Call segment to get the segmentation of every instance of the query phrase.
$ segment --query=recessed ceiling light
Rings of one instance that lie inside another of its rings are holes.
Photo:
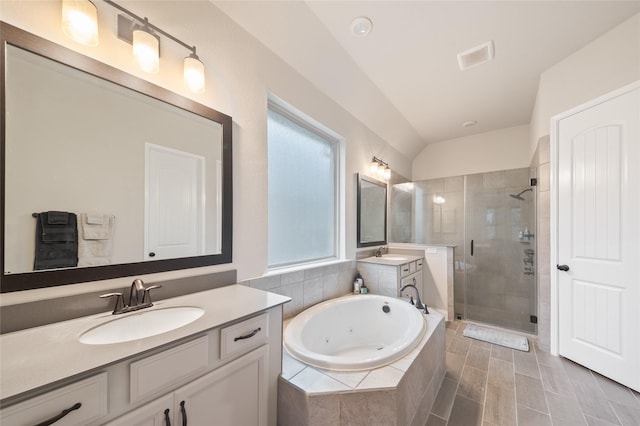
[[[473,120],[472,120],[463,123],[463,127],[471,127],[477,124],[477,121]]]
[[[358,37],[365,37],[371,32],[373,24],[370,18],[363,16],[357,17],[353,19],[350,26],[352,34]]]

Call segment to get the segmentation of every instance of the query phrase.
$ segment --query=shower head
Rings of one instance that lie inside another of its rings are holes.
[[[521,201],[525,201],[525,199],[521,196],[524,192],[532,191],[531,187],[526,189],[517,194],[509,194],[509,196],[513,198]]]

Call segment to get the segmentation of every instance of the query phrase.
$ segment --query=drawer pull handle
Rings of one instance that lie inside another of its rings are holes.
[[[164,413],[165,421],[165,426],[171,426],[171,423],[169,415],[170,411],[169,409],[165,409]]]
[[[187,415],[185,405],[185,401],[181,401],[180,403],[182,419],[182,426],[187,426]]]
[[[260,329],[262,328],[258,327],[250,333],[242,336],[236,337],[234,338],[234,342],[241,340],[248,339],[254,336],[259,332],[262,330]]]
[[[36,426],[48,426],[56,422],[64,417],[71,412],[80,408],[81,408],[82,404],[80,403],[76,403],[71,407],[62,411],[61,413],[54,417],[50,419],[43,422],[37,424]]]

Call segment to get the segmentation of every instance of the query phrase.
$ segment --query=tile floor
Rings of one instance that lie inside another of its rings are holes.
[[[531,350],[527,353],[467,338],[462,335],[465,325],[463,321],[447,322],[446,339],[446,357],[447,371],[426,426],[546,426],[577,426],[640,425],[640,394],[566,359],[552,356],[541,350],[529,339]]]

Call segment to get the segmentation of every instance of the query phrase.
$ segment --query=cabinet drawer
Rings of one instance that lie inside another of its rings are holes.
[[[12,406],[2,410],[0,416],[0,425],[5,426],[18,426],[38,424],[61,415],[64,411],[80,404],[79,408],[71,410],[63,417],[54,424],[58,426],[70,426],[74,425],[83,426],[91,423],[107,414],[107,373],[102,373],[95,376],[82,380]]]
[[[160,391],[166,391],[168,386],[179,382],[184,379],[189,378],[207,369],[209,364],[209,343],[208,336],[204,336],[192,341],[135,362],[130,364],[130,401],[134,402]]]
[[[424,259],[420,259],[416,261],[416,270],[419,271],[423,269],[423,265]]]
[[[419,282],[418,282],[416,274],[414,274],[406,277],[401,280],[401,287],[410,284],[414,285],[418,288],[419,292],[423,290],[418,286]],[[413,294],[415,297],[415,293],[410,293],[408,294]]]
[[[410,264],[407,263],[400,266],[401,273],[401,277],[403,277],[408,275],[411,273],[410,270]]]
[[[230,356],[235,355],[235,356],[261,345],[267,341],[268,337],[268,317],[266,313],[222,329],[220,335],[221,340],[220,345],[221,349],[220,358],[225,359]]]

